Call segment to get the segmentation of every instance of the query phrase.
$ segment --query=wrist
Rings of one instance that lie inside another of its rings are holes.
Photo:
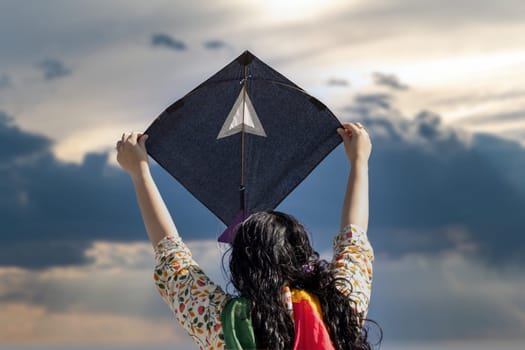
[[[140,180],[150,175],[150,170],[149,166],[147,162],[143,162],[141,161],[137,167],[137,168],[132,171],[129,173],[133,181]]]
[[[359,169],[368,170],[368,159],[362,158],[357,157],[357,158],[350,160],[352,170],[353,169]]]

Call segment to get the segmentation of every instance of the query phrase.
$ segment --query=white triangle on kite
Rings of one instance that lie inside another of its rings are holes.
[[[226,119],[216,139],[218,139],[233,135],[242,131],[244,124],[244,132],[265,137],[267,136],[258,117],[253,105],[246,91],[245,85],[243,87]],[[244,123],[243,120],[243,112],[244,114]]]

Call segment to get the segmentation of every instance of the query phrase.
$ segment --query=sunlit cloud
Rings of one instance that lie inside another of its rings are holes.
[[[310,20],[332,11],[346,3],[347,5],[352,2],[336,0],[332,1],[300,0],[290,0],[286,1],[272,0],[268,0],[263,2],[255,1],[251,1],[252,5],[258,9],[262,16],[273,22],[292,21],[290,22]]]
[[[66,137],[60,139],[53,146],[53,153],[60,159],[69,162],[81,163],[85,155],[89,152],[111,152],[111,156],[108,158],[111,164],[117,165],[116,159],[115,148],[117,140],[119,139],[123,132],[136,131],[143,131],[144,126],[143,123],[127,123],[124,125],[119,124],[109,125],[98,124],[84,130],[79,130],[74,132]]]
[[[154,288],[153,279],[153,252],[150,242],[132,243],[121,243],[98,241],[85,253],[91,260],[90,264],[79,267],[56,267],[37,272],[19,268],[0,268],[0,305],[3,311],[0,317],[1,323],[10,326],[0,329],[0,335],[4,343],[65,344],[69,343],[102,344],[155,343],[167,342],[175,344],[189,341]],[[446,251],[436,256],[409,254],[400,259],[392,259],[377,255],[374,267],[373,296],[369,317],[378,322],[388,333],[389,340],[410,339],[414,341],[425,339],[431,344],[438,339],[453,339],[464,344],[472,342],[481,346],[492,339],[518,342],[525,333],[525,306],[521,292],[525,287],[525,281],[514,267],[503,270],[489,270],[457,251]],[[189,239],[188,244],[196,261],[213,280],[224,286],[220,265],[220,258],[224,251],[215,240],[196,241]],[[324,250],[321,256],[331,260],[331,250]],[[403,311],[406,322],[398,323],[398,317]],[[379,238],[370,232],[372,243]],[[423,307],[427,312],[419,314]]]
[[[0,334],[2,345],[13,344],[33,344],[37,345],[56,344],[73,344],[109,345],[144,344],[144,345],[168,343],[174,344],[189,343],[186,335],[175,332],[173,324],[165,320],[156,320],[145,319],[139,316],[135,317],[116,315],[110,312],[100,312],[96,313],[85,310],[70,310],[63,312],[50,312],[45,307],[23,303],[0,303],[1,312],[0,317],[0,324],[3,324]]]
[[[7,267],[0,268],[0,324],[8,326],[0,328],[0,338],[3,344],[134,344],[141,343],[156,344],[163,343],[182,344],[190,342],[182,328],[179,328],[173,316],[156,291],[153,281],[154,262],[152,245],[148,242],[122,243],[96,241],[85,253],[90,263],[80,267],[53,267],[38,272],[21,268]],[[216,241],[188,241],[194,257],[217,283],[222,283],[222,273],[218,264],[223,250],[218,247]]]

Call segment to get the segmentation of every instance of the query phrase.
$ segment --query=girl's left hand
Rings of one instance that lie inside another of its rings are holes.
[[[148,157],[145,143],[149,135],[138,132],[132,132],[130,133],[123,133],[121,139],[116,143],[117,155],[117,160],[121,167],[131,175],[135,175],[149,166],[148,161]]]

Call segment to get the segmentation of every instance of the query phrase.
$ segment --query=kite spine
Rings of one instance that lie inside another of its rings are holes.
[[[244,182],[245,164],[245,158],[244,154],[245,144],[245,130],[244,117],[246,105],[247,77],[247,66],[248,65],[244,64],[243,91],[243,99],[241,131],[241,181],[239,191],[240,189],[240,209],[244,214],[245,204],[245,186]]]

